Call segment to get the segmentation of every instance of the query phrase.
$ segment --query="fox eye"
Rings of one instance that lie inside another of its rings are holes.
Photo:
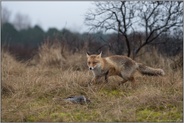
[[[98,62],[93,62],[93,64],[96,64]]]
[[[89,65],[91,62],[88,62]]]

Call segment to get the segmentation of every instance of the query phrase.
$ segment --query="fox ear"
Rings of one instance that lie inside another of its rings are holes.
[[[89,53],[87,52],[86,51],[86,56],[89,57]]]
[[[101,59],[102,52],[101,50],[101,53],[98,55]]]

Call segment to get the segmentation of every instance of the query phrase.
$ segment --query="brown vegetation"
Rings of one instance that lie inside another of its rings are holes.
[[[137,73],[136,78],[137,85],[136,89],[132,89],[129,82],[128,82],[118,87],[118,82],[122,78],[114,77],[109,77],[109,83],[103,83],[87,86],[87,82],[91,81],[92,74],[88,69],[86,63],[86,57],[85,52],[81,53],[77,53],[72,55],[68,52],[64,52],[65,54],[61,54],[61,48],[48,45],[49,44],[43,44],[40,48],[38,55],[28,62],[21,63],[15,60],[12,55],[7,52],[2,52],[2,87],[1,85],[2,93],[2,121],[9,121],[7,122],[16,121],[25,121],[35,121],[39,122],[43,121],[52,122],[56,121],[60,122],[63,121],[67,122],[72,121],[72,122],[93,121],[120,121],[124,122],[133,121],[168,121],[182,121],[183,104],[182,87],[182,70],[181,68],[174,71],[171,66],[172,60],[171,60],[160,55],[155,51],[136,58],[136,61],[144,63],[150,66],[163,68],[166,73],[165,77],[152,77],[142,76]],[[90,99],[91,103],[82,105],[76,104],[66,103],[62,101],[54,101],[53,98],[64,98],[73,95],[84,95]]]

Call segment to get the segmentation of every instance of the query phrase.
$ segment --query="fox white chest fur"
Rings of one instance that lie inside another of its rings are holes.
[[[96,76],[101,76],[102,72],[101,68],[99,67],[101,66],[97,67],[96,68],[92,70],[93,75]]]

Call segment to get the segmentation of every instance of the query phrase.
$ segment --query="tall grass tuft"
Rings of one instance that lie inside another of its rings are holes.
[[[63,50],[60,43],[58,42],[50,43],[52,42],[47,41],[45,42],[39,47],[38,54],[36,54],[31,62],[35,64],[38,64],[42,66],[46,66],[55,67],[53,66],[57,67],[61,67],[66,63],[66,59],[62,51]]]

